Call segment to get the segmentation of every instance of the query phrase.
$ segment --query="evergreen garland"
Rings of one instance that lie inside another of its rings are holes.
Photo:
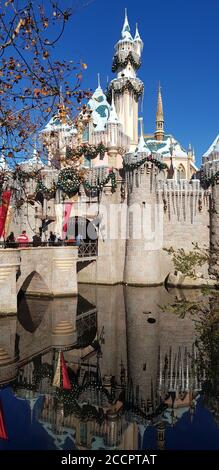
[[[137,88],[131,80],[128,79],[124,82],[126,83],[121,84],[120,88],[117,88],[113,87],[114,93],[119,95],[123,93],[125,91],[132,91],[137,100],[138,99],[141,97],[144,88],[143,84]],[[107,98],[110,103],[112,99],[112,90],[110,89],[109,88],[106,92]]]
[[[76,149],[72,149],[68,148],[66,154],[66,158],[69,159],[76,157],[80,158],[82,155],[87,156],[94,158],[98,156],[99,155],[103,157],[108,148],[104,146],[102,142],[96,146],[95,145],[85,144],[81,145]]]
[[[129,61],[133,67],[137,70],[140,66],[141,65],[141,61],[139,57],[138,59],[138,56],[134,57],[132,51],[130,51],[124,60],[119,60],[118,54],[115,54],[113,60],[112,68],[112,72],[116,72],[119,67],[124,68],[128,65]]]
[[[103,179],[103,180],[96,185],[91,185],[88,180],[87,182],[85,179],[84,183],[84,186],[85,190],[92,191],[96,191],[101,190],[111,179],[112,189],[114,192],[117,186],[115,173],[111,172]]]
[[[54,181],[51,187],[52,188],[47,188],[43,182],[41,181],[43,180],[39,180],[37,184],[36,191],[36,195],[40,194],[39,193],[43,195],[44,198],[48,200],[53,198],[55,197],[56,189],[56,185]]]
[[[159,170],[164,170],[168,168],[167,164],[162,162],[151,156],[146,156],[139,161],[131,163],[127,163],[123,162],[123,165],[126,170],[131,171],[132,171],[138,168],[146,162],[150,162],[154,164]]]
[[[77,192],[80,184],[80,181],[72,168],[67,168],[60,171],[58,180],[56,188],[61,190],[70,197]],[[93,191],[95,192],[100,190],[111,180],[112,187],[112,191],[115,191],[116,187],[116,176],[114,172],[110,172],[103,180],[96,185],[91,185],[87,179],[83,183],[85,190],[89,191]]]
[[[25,171],[18,166],[19,167],[16,167],[14,172],[13,174],[13,178],[14,180],[18,179],[21,183],[30,180],[28,179],[33,179],[38,177],[40,172],[40,169],[36,170],[28,171],[30,172]]]

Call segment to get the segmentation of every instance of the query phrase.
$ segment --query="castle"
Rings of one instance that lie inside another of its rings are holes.
[[[98,257],[78,272],[78,281],[83,283],[111,284],[124,283],[132,285],[147,286],[163,284],[169,275],[169,282],[174,285],[195,286],[217,282],[218,268],[217,260],[218,240],[218,193],[217,176],[219,156],[218,137],[203,158],[201,179],[197,179],[197,170],[194,152],[190,145],[187,152],[174,137],[164,132],[164,117],[161,90],[159,85],[155,133],[144,135],[142,118],[139,119],[139,101],[143,96],[144,84],[137,76],[137,71],[140,67],[143,45],[137,26],[134,38],[132,37],[126,12],[120,40],[116,43],[112,69],[117,75],[110,83],[106,95],[102,90],[99,78],[97,88],[88,102],[83,118],[83,127],[82,131],[56,114],[40,133],[40,139],[47,151],[47,162],[41,161],[36,150],[29,160],[20,165],[27,173],[39,168],[43,176],[43,184],[39,187],[34,179],[27,181],[29,200],[14,210],[10,228],[17,235],[25,228],[30,238],[41,230],[46,238],[49,229],[69,239],[79,233],[79,223],[90,229],[85,238],[90,240],[96,235],[98,246]],[[193,278],[176,271],[169,249],[176,252],[180,249],[190,253],[195,245],[201,250],[214,252],[209,261],[199,265]],[[70,148],[78,146],[82,149],[77,161],[85,173],[85,184],[69,180],[67,156]],[[36,201],[33,196],[37,192],[43,196]],[[53,190],[55,184],[58,191]]]

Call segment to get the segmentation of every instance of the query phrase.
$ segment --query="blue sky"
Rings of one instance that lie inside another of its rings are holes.
[[[97,72],[101,73],[101,84],[104,89],[108,75],[109,80],[113,77],[111,66],[115,43],[119,39],[124,17],[124,8],[128,7],[128,15],[131,28],[134,34],[135,24],[137,20],[144,45],[142,64],[138,74],[145,84],[144,107],[143,111],[145,133],[154,131],[156,100],[158,81],[161,80],[165,118],[165,132],[172,133],[186,148],[190,141],[195,149],[198,164],[201,156],[219,132],[218,112],[219,108],[219,89],[218,30],[219,4],[218,0],[155,0],[65,0],[64,4],[76,6],[75,12],[65,31],[65,35],[56,49],[55,54],[63,58],[86,61],[88,68],[83,77],[83,88],[89,87],[95,89],[97,82]]]

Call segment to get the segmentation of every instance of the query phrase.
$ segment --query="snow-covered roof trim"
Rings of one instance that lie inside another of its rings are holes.
[[[92,110],[92,115],[91,119],[93,123],[94,131],[104,131],[106,127],[106,124],[110,116],[111,107],[107,100],[106,96],[103,91],[100,85],[99,85],[88,102],[88,108]]]
[[[144,139],[143,132],[143,118],[139,118],[140,126],[140,136],[138,144],[136,148],[136,155],[137,157],[138,153],[143,153],[147,155],[150,155],[151,153],[151,151],[147,145]]]
[[[107,123],[112,124],[118,124],[119,122],[119,121],[116,111],[114,102],[114,98],[113,89],[112,91],[112,100],[111,105],[109,118],[107,122]]]
[[[208,149],[203,155],[203,157],[208,157],[211,153],[215,151],[218,152],[219,152],[219,133],[216,138],[214,140],[210,147]]]
[[[156,139],[146,138],[145,140],[147,145],[150,149],[152,151],[156,152],[164,157],[168,157],[173,156],[177,158],[188,158],[188,155],[186,151],[181,145],[173,136],[169,135],[165,135],[163,141],[157,141]]]
[[[69,135],[70,134],[77,134],[77,132],[76,128],[68,123],[69,122],[63,123],[58,115],[54,115],[46,125],[40,132],[42,134],[44,134],[49,133],[55,131],[60,131],[60,130]]]
[[[129,21],[128,23],[127,9],[125,9],[125,17],[123,26],[122,31],[122,39],[125,40],[129,40],[133,41],[133,40],[130,30]]]
[[[143,43],[143,42],[140,36],[138,28],[138,24],[136,22],[136,28],[134,40],[135,41],[137,42],[138,41],[142,43]]]
[[[41,159],[40,158],[36,149],[34,149],[33,152],[33,154],[31,158],[23,161],[19,164],[24,167],[24,166],[28,168],[41,168],[45,166]]]

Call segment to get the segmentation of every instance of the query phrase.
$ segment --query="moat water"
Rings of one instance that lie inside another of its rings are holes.
[[[78,298],[48,299],[20,297],[18,316],[0,316],[0,404],[4,417],[7,440],[0,439],[0,449],[120,449],[124,450],[179,449],[219,449],[219,325],[219,294],[192,290],[167,290],[163,287],[148,288],[123,286],[102,286],[80,285]],[[66,369],[62,363],[59,370],[57,366],[61,355],[64,359]],[[66,370],[71,388],[65,389]]]

